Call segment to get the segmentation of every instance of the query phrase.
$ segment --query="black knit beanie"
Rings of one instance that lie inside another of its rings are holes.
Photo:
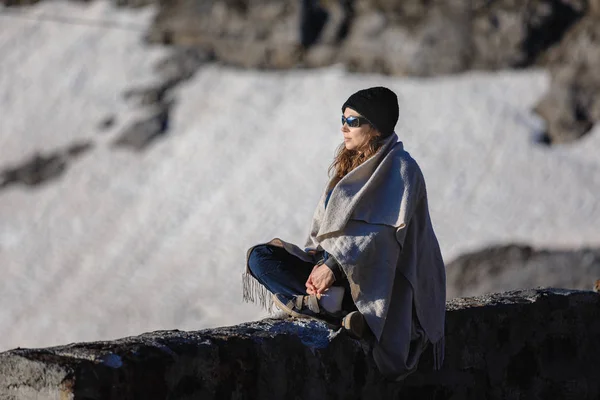
[[[382,87],[373,87],[366,89],[360,90],[349,97],[342,107],[342,114],[348,106],[356,111],[370,121],[375,128],[381,133],[382,137],[389,137],[393,132],[399,116],[398,100],[396,94],[388,88]]]

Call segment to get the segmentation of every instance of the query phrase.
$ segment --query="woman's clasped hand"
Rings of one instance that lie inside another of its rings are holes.
[[[334,274],[328,266],[324,264],[314,266],[312,271],[307,280],[305,285],[307,289],[307,294],[311,295],[315,294],[317,295],[321,294],[330,287],[332,286],[335,280]]]

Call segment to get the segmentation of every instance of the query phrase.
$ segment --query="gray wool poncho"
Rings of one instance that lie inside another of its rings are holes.
[[[324,205],[328,189],[333,183],[333,177],[328,184],[316,208],[304,250],[292,244],[276,238],[267,243],[285,248],[288,252],[308,262],[315,262],[314,255],[305,250],[327,251],[339,263],[350,283],[352,298],[376,338],[373,354],[374,359],[381,372],[389,377],[402,378],[415,370],[420,356],[428,345],[432,343],[434,368],[440,369],[444,356],[444,335],[446,286],[445,267],[430,218],[425,182],[420,168],[394,133],[386,139],[378,152],[345,176],[335,185],[326,209]],[[269,303],[268,293],[247,271],[244,281],[244,300],[260,300],[263,305]],[[247,259],[255,245],[247,253]]]

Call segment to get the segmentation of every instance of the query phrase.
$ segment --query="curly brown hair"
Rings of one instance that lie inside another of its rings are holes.
[[[340,144],[336,151],[334,159],[328,170],[329,177],[333,170],[335,178],[331,184],[334,185],[347,174],[371,157],[381,148],[383,141],[380,133],[372,127],[369,132],[370,138],[361,151],[347,149],[344,143]]]

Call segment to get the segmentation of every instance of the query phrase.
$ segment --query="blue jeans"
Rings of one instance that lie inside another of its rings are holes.
[[[307,295],[305,284],[314,266],[312,262],[306,262],[291,254],[281,247],[270,245],[259,245],[254,248],[251,253],[249,259],[249,268],[252,276],[272,293],[277,293],[282,294],[289,298],[298,295]],[[343,298],[342,308],[347,311],[352,311],[356,309],[350,293],[349,284],[347,278],[340,281],[336,281],[333,285],[345,287],[344,300]]]

